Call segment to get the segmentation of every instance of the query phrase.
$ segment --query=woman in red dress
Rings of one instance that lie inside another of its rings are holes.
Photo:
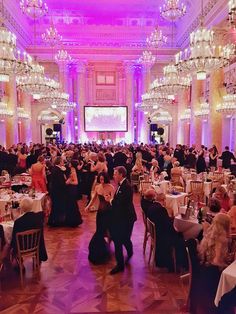
[[[39,156],[36,163],[31,166],[30,173],[32,177],[32,189],[33,187],[36,191],[45,193],[47,192],[46,181],[45,163],[45,159],[43,156]]]

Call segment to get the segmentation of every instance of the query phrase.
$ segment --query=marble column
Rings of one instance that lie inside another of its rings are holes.
[[[145,113],[143,111],[139,111],[138,114],[138,140],[139,142],[148,143],[149,141],[150,130],[150,126],[147,122],[147,116],[143,114]],[[141,98],[142,94],[146,93],[149,89],[149,88],[151,81],[151,67],[148,65],[144,65],[142,66],[141,81],[141,85],[140,83],[141,89],[140,102],[142,101]]]
[[[14,144],[18,143],[18,124],[16,111],[17,109],[17,96],[16,83],[15,76],[11,75],[8,83],[6,83],[6,95],[8,99],[7,104],[8,102],[8,109],[13,111],[14,114],[13,117],[6,118],[6,144],[7,148],[8,148]]]
[[[196,110],[200,110],[200,98],[202,97],[203,93],[203,87],[204,81],[194,78],[192,82],[192,86],[191,105],[191,115],[190,134],[190,145],[194,144],[199,148],[201,144],[201,138],[202,134],[201,125],[201,118],[198,118],[194,116],[194,114]]]
[[[177,135],[177,142],[180,144],[185,144],[189,145],[189,122],[185,120],[181,121],[180,118],[183,113],[184,115],[185,110],[188,109],[189,103],[189,89],[185,89],[178,93],[178,103],[177,107],[178,111],[178,116]]]
[[[87,136],[84,127],[84,107],[86,104],[86,61],[82,61],[77,64],[76,71],[76,100],[78,104],[77,113],[77,124],[76,128],[77,136],[77,141],[81,142],[82,143],[87,141]]]
[[[125,66],[126,82],[126,104],[128,108],[128,132],[125,133],[125,142],[128,143],[132,143],[134,140],[134,123],[133,119],[134,115],[134,66],[133,62],[125,62]]]
[[[208,131],[209,129],[208,136],[208,142],[209,146],[214,145],[218,148],[219,151],[223,150],[222,149],[222,115],[216,111],[216,107],[220,102],[221,104],[222,98],[220,92],[220,88],[221,88],[224,81],[224,74],[222,69],[215,71],[210,75],[210,81],[209,92],[210,96],[209,98],[210,110],[208,122],[209,124]]]
[[[65,141],[70,142],[73,140],[74,127],[73,122],[74,121],[73,116],[73,112],[72,109],[69,113],[68,111],[66,115],[64,118],[65,124],[62,125],[62,137],[63,137]],[[59,80],[61,88],[62,91],[67,93],[71,92],[69,90],[70,85],[69,82],[70,77],[69,76],[69,70],[67,65],[59,65]]]
[[[22,119],[21,124],[22,137],[22,141],[28,144],[32,141],[32,130],[31,115],[32,117],[31,108],[31,95],[27,94],[28,93],[21,92],[21,97],[20,95],[21,102],[21,106],[24,108],[25,112],[29,114],[31,118],[27,119]]]

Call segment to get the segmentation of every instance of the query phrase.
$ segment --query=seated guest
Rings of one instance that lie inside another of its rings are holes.
[[[145,194],[144,199],[146,199],[145,205],[142,203],[143,208],[147,210],[147,216],[151,221],[155,223],[156,229],[157,238],[156,251],[156,265],[159,267],[166,267],[169,271],[173,271],[173,264],[172,251],[175,247],[177,266],[182,267],[186,267],[186,255],[184,241],[181,234],[178,234],[174,228],[171,218],[168,215],[166,208],[164,207],[165,195],[161,193],[156,195],[155,191],[148,190]]]
[[[217,199],[212,198],[210,201],[209,205],[209,209],[206,213],[205,222],[209,224],[209,226],[212,222],[217,213],[219,213],[221,209],[221,205],[219,200]]]
[[[231,228],[231,232],[236,233],[236,206],[232,206],[230,210],[228,212],[229,218],[230,216]]]
[[[141,207],[146,216],[147,216],[148,208],[155,202],[156,194],[155,190],[151,188],[147,190],[146,191],[142,197],[141,200]]]
[[[230,225],[230,219],[228,215],[223,213],[218,213],[214,218],[211,225],[207,230],[203,237],[198,249],[201,263],[205,265],[214,265],[219,267],[223,267],[227,266],[228,248],[229,239]]]
[[[48,259],[44,241],[43,226],[43,212],[40,212],[36,213],[32,212],[33,200],[30,198],[25,198],[21,200],[20,205],[21,211],[25,213],[17,219],[15,220],[13,228],[12,238],[11,245],[13,256],[16,256],[17,252],[17,248],[16,235],[19,232],[21,232],[33,229],[41,229],[41,233],[39,251],[39,257],[40,261],[45,261]]]
[[[212,198],[219,200],[219,201],[221,205],[221,211],[224,212],[228,212],[231,206],[231,201],[229,196],[224,187],[220,186],[218,186],[215,191],[215,193],[213,193]]]
[[[152,159],[151,164],[152,165],[150,169],[150,173],[152,181],[153,182],[160,172],[160,168],[158,164],[158,161],[156,159]]]
[[[143,174],[144,173],[144,169],[143,164],[142,154],[141,152],[137,152],[136,155],[136,159],[134,167],[132,168],[132,172],[140,174]]]

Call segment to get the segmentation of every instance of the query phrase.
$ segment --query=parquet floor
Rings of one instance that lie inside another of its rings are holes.
[[[156,314],[181,314],[180,309],[183,305],[185,296],[180,284],[178,274],[161,273],[156,270],[152,273],[147,264],[148,253],[145,258],[142,253],[143,229],[143,224],[140,209],[139,196],[135,195],[135,205],[138,217],[133,233],[134,255],[129,265],[124,272],[113,276],[109,275],[109,271],[115,264],[114,257],[107,265],[95,266],[89,263],[87,258],[88,252],[88,244],[95,229],[95,213],[83,213],[84,203],[80,202],[84,221],[83,225],[76,229],[62,228],[45,228],[45,237],[49,260],[41,265],[40,275],[33,274],[31,260],[26,261],[25,286],[21,287],[18,274],[8,266],[0,275],[0,313],[7,314],[40,313],[47,314],[76,313],[86,314],[90,313],[131,314],[145,313]],[[114,250],[112,244],[110,249]]]

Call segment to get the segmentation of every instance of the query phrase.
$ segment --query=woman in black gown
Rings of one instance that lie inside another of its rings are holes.
[[[206,167],[205,156],[204,157],[205,153],[205,146],[203,145],[201,145],[201,149],[198,154],[197,162],[196,163],[196,167],[197,173],[205,172],[206,171]]]
[[[69,165],[70,170],[70,174],[68,179],[66,180],[67,188],[66,211],[65,220],[65,224],[66,226],[75,227],[79,226],[82,222],[82,218],[79,209],[77,202],[78,190],[78,179],[76,170],[78,165],[78,164],[77,160],[72,160]]]
[[[109,195],[114,196],[114,187],[110,183],[109,177],[107,173],[101,172],[98,176],[97,181],[98,185],[95,188],[93,196],[91,200],[85,209],[85,210],[89,210],[89,209],[94,203],[98,197],[99,203],[96,219],[96,230],[89,244],[89,255],[88,257],[91,262],[95,264],[101,264],[106,262],[110,256],[109,250],[106,242],[104,238],[107,232],[109,224],[110,218],[109,219],[110,211],[110,207],[111,207],[110,203],[105,200],[105,195]]]

